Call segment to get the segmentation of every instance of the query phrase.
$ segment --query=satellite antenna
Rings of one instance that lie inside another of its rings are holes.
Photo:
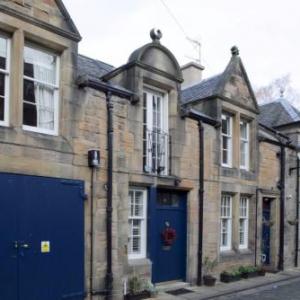
[[[193,39],[187,36],[186,37],[186,38],[192,45],[194,49],[194,51],[198,52],[196,57],[191,57],[186,55],[186,58],[190,59],[198,63],[199,64],[201,64],[201,45],[202,47],[200,40],[196,39]]]

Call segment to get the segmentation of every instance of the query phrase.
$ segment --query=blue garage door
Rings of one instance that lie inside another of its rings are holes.
[[[84,298],[84,229],[83,182],[78,181],[0,173],[0,188],[1,192],[0,201],[0,299],[11,300],[50,300],[73,299],[79,300]]]

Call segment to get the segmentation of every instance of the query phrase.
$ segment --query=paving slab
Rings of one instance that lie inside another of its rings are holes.
[[[180,299],[193,300],[200,300],[218,298],[235,293],[240,292],[247,294],[247,291],[252,289],[257,288],[268,285],[283,282],[287,280],[293,280],[293,278],[300,278],[300,268],[296,269],[292,269],[277,273],[267,273],[266,276],[259,276],[254,278],[239,280],[241,281],[231,283],[227,283],[217,282],[215,286],[213,287],[199,286],[201,287],[196,286],[186,287],[188,289],[193,290],[193,293],[184,294],[176,296],[168,294],[164,292],[160,292],[155,299],[168,300],[176,300]]]

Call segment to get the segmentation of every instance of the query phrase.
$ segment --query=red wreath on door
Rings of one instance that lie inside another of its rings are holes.
[[[161,234],[163,242],[165,246],[172,246],[176,238],[176,230],[170,227],[166,227]]]

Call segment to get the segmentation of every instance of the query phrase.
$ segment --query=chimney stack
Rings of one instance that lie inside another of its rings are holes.
[[[183,82],[181,86],[183,90],[188,87],[189,87],[201,82],[202,78],[202,72],[205,68],[201,64],[194,62],[190,62],[181,67],[181,69],[184,81]]]

